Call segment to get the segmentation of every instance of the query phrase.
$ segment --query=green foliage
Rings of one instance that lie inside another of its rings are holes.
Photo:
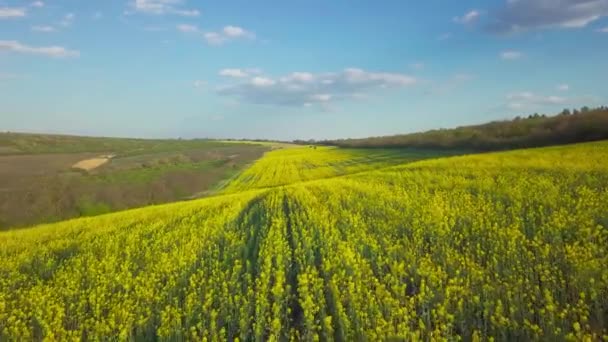
[[[93,216],[108,213],[112,211],[111,207],[107,204],[102,202],[97,202],[89,198],[83,198],[77,202],[76,206],[80,216]]]
[[[608,211],[608,142],[561,147],[434,159],[405,163],[417,158],[395,155],[382,159],[382,152],[305,148],[270,152],[225,188],[227,194],[189,202],[146,208],[0,234],[0,340],[265,340],[371,340],[550,340],[599,340],[608,333]]]
[[[569,110],[564,110],[559,116],[549,117],[536,113],[523,119],[518,117],[510,121],[491,122],[483,125],[460,127],[453,129],[443,129],[411,134],[368,138],[364,139],[348,139],[320,142],[321,144],[345,147],[368,148],[389,148],[400,147],[429,149],[484,151],[513,149],[531,147],[538,147],[608,139],[608,108],[600,107],[592,110],[584,106],[579,113],[576,109],[572,116]]]

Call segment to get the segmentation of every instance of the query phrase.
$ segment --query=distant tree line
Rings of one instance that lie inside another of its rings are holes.
[[[512,120],[492,122],[480,125],[459,127],[452,129],[440,129],[410,134],[353,139],[328,140],[317,142],[318,144],[345,147],[376,148],[390,148],[455,149],[485,151],[546,146],[608,139],[608,107],[601,106],[597,108],[584,107],[572,110],[564,109],[560,114],[553,116],[542,115],[537,113],[524,117],[517,117]]]

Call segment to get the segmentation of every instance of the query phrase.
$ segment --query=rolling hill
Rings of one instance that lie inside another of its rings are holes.
[[[145,208],[0,233],[0,340],[77,340],[81,339],[158,340],[429,340],[444,339],[485,340],[491,337],[503,340],[598,340],[608,335],[608,206],[608,141],[565,146],[463,156],[447,156],[383,150],[354,150],[334,148],[300,148],[270,152],[227,184],[222,193],[204,199]]]

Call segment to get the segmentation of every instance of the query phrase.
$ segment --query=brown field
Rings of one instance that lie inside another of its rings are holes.
[[[21,187],[25,184],[29,184],[35,179],[43,177],[53,176],[63,172],[69,172],[72,166],[79,161],[88,159],[99,154],[97,153],[75,153],[71,154],[52,154],[30,155],[10,155],[0,156],[0,191],[17,187]]]
[[[164,149],[144,149],[115,156],[113,151],[102,152],[0,155],[0,230],[62,220],[77,217],[94,215],[148,205],[189,199],[211,194],[226,179],[233,176],[264,153],[270,147],[248,144],[226,144],[225,146],[205,145],[191,149],[168,151]]]

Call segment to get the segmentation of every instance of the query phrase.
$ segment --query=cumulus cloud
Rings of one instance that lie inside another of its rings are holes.
[[[312,73],[304,72],[294,72],[286,76],[280,78],[281,81],[285,83],[307,83],[312,82],[315,78],[315,77]]]
[[[563,104],[567,102],[566,98],[558,96],[548,96],[540,95],[530,92],[518,92],[520,93],[509,94],[506,99],[509,101],[510,107],[515,107],[529,105],[550,105]]]
[[[225,26],[222,31],[223,33],[226,37],[235,38],[242,38],[240,37],[248,38],[252,38],[256,36],[252,33],[242,28],[237,26],[233,26],[229,25],[230,26]]]
[[[477,20],[481,16],[481,12],[477,10],[471,10],[462,16],[453,18],[453,21],[460,24],[468,24],[472,23]]]
[[[597,29],[596,32],[603,33],[608,33],[608,26],[600,29]]]
[[[176,26],[177,30],[184,33],[201,35],[206,42],[211,45],[220,45],[224,43],[232,40],[241,39],[255,39],[255,34],[240,27],[236,26],[226,26],[221,30],[216,32],[212,31],[206,32],[202,30],[198,27],[194,25],[186,24],[180,24]]]
[[[405,74],[382,72],[372,72],[354,68],[349,68],[339,72],[325,73],[295,72],[279,77],[272,78],[268,76],[256,76],[235,84],[220,87],[217,91],[220,95],[232,97],[244,102],[259,104],[286,106],[303,106],[322,105],[346,99],[361,98],[365,93],[388,88],[395,88],[413,85],[418,81],[414,78]]]
[[[30,4],[31,7],[40,8],[45,6],[44,2],[40,1],[35,1]]]
[[[239,69],[221,69],[219,73],[220,76],[238,78],[244,78],[249,76],[249,73],[243,70]]]
[[[252,78],[250,84],[255,87],[260,88],[264,88],[272,86],[276,84],[276,81],[273,80],[269,78],[259,76],[255,76],[257,77]]]
[[[568,91],[570,88],[568,84],[560,84],[556,86],[556,89],[559,91]]]
[[[33,26],[32,25],[31,30],[36,32],[40,32],[47,33],[54,32],[57,30],[52,26]]]
[[[500,58],[504,60],[515,60],[519,59],[523,57],[523,53],[519,52],[520,51],[509,50],[508,51],[504,51],[500,53]]]
[[[195,17],[200,15],[200,11],[195,9],[185,9],[181,7],[183,0],[134,0],[131,4],[131,6],[134,11],[146,14],[161,15],[170,14],[189,17]]]
[[[21,18],[26,16],[27,15],[27,11],[23,8],[0,7],[0,19],[6,19]]]
[[[16,53],[39,55],[51,57],[56,58],[60,58],[79,57],[80,54],[79,51],[74,50],[70,50],[60,46],[36,47],[23,44],[17,41],[4,41],[0,40],[0,51],[6,51]]]
[[[255,39],[255,34],[240,27],[236,26],[229,25],[224,27],[221,31],[217,32],[207,32],[203,35],[208,44],[213,45],[220,45],[228,41],[238,39]]]
[[[488,30],[499,33],[511,33],[535,29],[554,28],[579,28],[587,26],[590,23],[608,15],[608,0],[506,0],[505,5],[495,11],[490,13],[490,20],[488,24]]]

